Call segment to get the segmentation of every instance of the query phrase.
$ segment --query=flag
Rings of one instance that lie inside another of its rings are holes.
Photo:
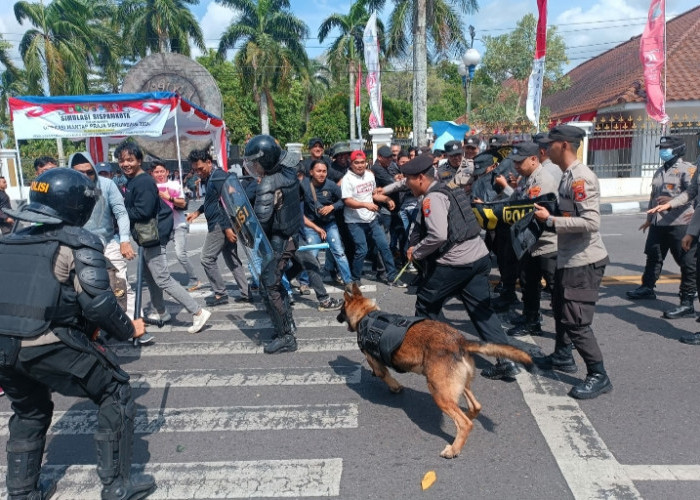
[[[362,71],[362,64],[360,61],[358,64],[358,74],[356,83],[355,88],[355,117],[357,125],[357,136],[360,140],[360,144],[362,144],[361,108],[361,102],[360,97],[361,93]]]
[[[665,63],[665,0],[652,0],[648,15],[648,21],[640,40],[640,57],[644,70],[644,76],[647,98],[647,103],[646,107],[649,117],[662,124],[668,123],[669,119],[665,111],[665,92],[661,82],[661,72]]]
[[[383,116],[380,77],[379,52],[379,42],[376,24],[376,12],[373,12],[368,21],[365,27],[363,35],[364,51],[365,64],[367,68],[366,87],[369,95],[370,113],[369,122],[370,128],[384,127]]]
[[[529,120],[533,122],[539,132],[539,122],[542,92],[545,69],[546,41],[547,37],[547,0],[537,0],[538,8],[538,20],[536,34],[536,45],[532,71],[528,83],[528,92],[526,104],[526,114]]]

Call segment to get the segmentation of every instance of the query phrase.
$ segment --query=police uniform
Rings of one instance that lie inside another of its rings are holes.
[[[455,176],[462,165],[461,160],[459,166],[453,167],[448,160],[439,164],[436,171],[436,181],[448,184],[454,180]],[[449,157],[457,155],[463,155],[463,151],[460,141],[449,141],[445,143],[445,155]]]
[[[587,365],[588,373],[585,381],[579,386],[574,387],[569,394],[575,398],[594,397],[603,392],[607,392],[613,388],[605,371],[602,353],[591,327],[600,285],[609,258],[600,233],[600,191],[598,179],[588,166],[575,159],[564,171],[558,191],[559,207],[562,216],[549,216],[545,225],[557,234],[557,266],[552,302],[552,307],[556,325],[555,352],[546,358],[545,364],[570,372],[577,371],[571,352],[572,342]],[[562,125],[553,128],[544,142],[571,141],[578,145],[585,133],[575,126]]]
[[[134,325],[119,306],[111,289],[102,244],[98,237],[80,227],[87,221],[95,203],[94,184],[84,175],[71,169],[52,169],[39,176],[30,187],[30,203],[12,215],[18,219],[35,223],[0,240],[0,273],[13,287],[0,287],[0,383],[11,402],[14,413],[9,422],[7,489],[10,498],[37,499],[49,497],[56,485],[38,484],[46,436],[53,416],[52,392],[74,397],[90,398],[98,407],[96,437],[98,474],[103,484],[102,499],[145,498],[156,487],[152,479],[137,484],[130,480],[131,458],[135,409],[127,374],[119,366],[117,358],[102,341],[90,339],[98,329],[118,340],[127,340],[134,335]]]
[[[626,293],[630,299],[655,298],[654,287],[660,275],[665,258],[669,250],[681,271],[681,280],[679,289],[680,307],[664,312],[664,317],[671,319],[686,316],[694,316],[693,302],[696,289],[696,264],[695,260],[696,248],[695,244],[686,252],[681,247],[681,241],[685,234],[694,210],[691,202],[697,193],[696,166],[679,158],[682,154],[675,154],[672,159],[668,160],[654,173],[648,209],[658,206],[660,196],[671,198],[672,208],[668,211],[647,215],[647,223],[650,224],[644,251],[647,257],[641,287]],[[685,144],[679,137],[663,136],[659,144],[659,148],[679,148],[685,151]]]
[[[424,196],[414,230],[411,236],[410,245],[413,249],[412,257],[422,269],[425,277],[417,292],[415,316],[437,319],[445,301],[455,296],[461,300],[481,339],[487,342],[505,344],[509,342],[491,305],[488,279],[490,271],[489,252],[480,236],[480,228],[473,213],[469,199],[464,191],[459,189],[452,190],[438,181],[433,181]],[[511,377],[519,372],[519,368],[512,361],[499,359],[497,364],[482,371],[482,375],[491,378]],[[426,172],[431,166],[431,158],[424,155],[415,158],[404,165],[401,170],[406,176]]]

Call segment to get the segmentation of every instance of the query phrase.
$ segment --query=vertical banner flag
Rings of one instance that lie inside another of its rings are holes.
[[[648,21],[640,40],[640,59],[643,65],[647,102],[646,107],[649,117],[662,124],[668,123],[669,119],[665,111],[665,90],[662,86],[661,79],[661,72],[665,63],[665,0],[652,0],[648,15]]]
[[[366,87],[369,95],[370,113],[369,122],[370,128],[374,128],[383,127],[383,116],[380,77],[379,54],[379,45],[378,34],[376,24],[376,12],[373,12],[366,25],[363,35],[365,64],[367,68]]]
[[[356,82],[355,87],[355,107],[356,105],[355,113],[357,128],[357,136],[360,140],[360,144],[362,144],[362,137],[361,114],[361,101],[360,97],[361,93],[362,73],[362,63],[358,61],[358,73]]]
[[[528,83],[528,92],[526,104],[526,115],[530,121],[534,123],[539,133],[539,123],[542,93],[545,69],[546,42],[547,36],[547,0],[537,0],[538,8],[538,20],[536,34],[536,45],[532,71]]]

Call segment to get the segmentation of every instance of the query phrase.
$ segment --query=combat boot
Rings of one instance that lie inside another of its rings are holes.
[[[603,362],[588,365],[588,373],[584,381],[571,389],[567,395],[575,399],[592,399],[597,397],[602,394],[612,391],[613,387],[610,380],[603,367]]]
[[[481,375],[487,378],[496,380],[506,378],[513,378],[521,371],[517,364],[513,361],[500,358],[497,358],[497,363],[481,371]]]
[[[511,306],[513,306],[519,303],[519,300],[514,290],[509,290],[504,292],[491,302],[492,307],[494,311],[500,312],[504,312],[509,310]]]
[[[551,354],[543,357],[533,359],[533,361],[538,368],[547,371],[555,370],[567,373],[574,373],[578,370],[572,352],[572,344],[568,344],[567,346],[558,348]]]
[[[693,301],[693,295],[681,294],[680,305],[676,308],[668,310],[663,313],[663,317],[669,319],[675,319],[683,317],[694,317],[695,313]]]
[[[506,331],[507,335],[516,337],[530,335],[540,335],[542,331],[541,328],[541,316],[538,312],[534,314],[530,313],[525,313],[517,319],[518,321],[513,321],[514,326]]]
[[[645,285],[641,285],[641,286],[633,290],[626,292],[627,297],[632,300],[647,299],[656,299],[656,295],[653,288]]]
[[[47,500],[56,492],[56,481],[48,481],[40,482],[40,474],[45,442],[45,438],[38,440],[11,440],[7,442],[7,468],[6,485],[9,500]]]
[[[297,350],[297,343],[295,337],[291,334],[285,334],[276,337],[268,344],[264,347],[264,352],[268,354],[272,354],[286,352],[293,352]]]

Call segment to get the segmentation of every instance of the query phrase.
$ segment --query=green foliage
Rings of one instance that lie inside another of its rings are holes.
[[[271,125],[271,134],[283,144],[290,142],[299,142],[306,129],[304,117],[304,101],[305,89],[299,81],[294,81],[287,92],[278,92],[273,94],[273,98],[275,114],[275,119]]]
[[[50,156],[58,160],[57,147],[56,139],[39,139],[26,141],[22,140],[19,143],[22,171],[25,183],[31,181],[36,177],[33,165],[34,160],[41,156]],[[62,142],[66,159],[73,153],[86,150],[86,144],[84,140],[75,142],[67,140],[63,140]]]
[[[336,92],[327,96],[317,104],[311,112],[308,130],[306,135],[301,142],[304,142],[311,137],[320,137],[330,144],[348,139],[349,122],[347,111],[348,107],[347,94],[342,92]]]
[[[412,127],[412,121],[413,117],[412,112],[412,104],[405,100],[394,99],[389,97],[383,97],[382,101],[384,116],[384,122],[385,126],[395,129],[400,128]],[[363,127],[367,128],[368,118],[363,121]]]

